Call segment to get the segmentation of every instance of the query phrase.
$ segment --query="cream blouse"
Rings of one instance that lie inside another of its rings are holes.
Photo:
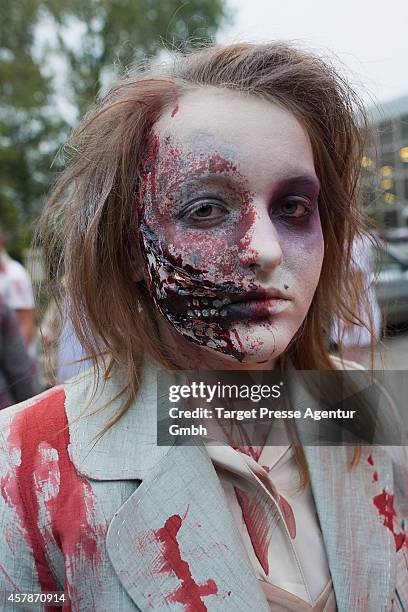
[[[272,437],[262,449],[255,447],[241,447],[238,451],[229,446],[206,445],[221,482],[230,509],[257,577],[272,610],[283,611],[333,612],[337,610],[322,536],[310,485],[304,491],[298,492],[299,474],[293,450],[286,435],[281,431],[271,433]],[[273,446],[273,436],[278,436],[279,443],[288,442],[286,446]]]

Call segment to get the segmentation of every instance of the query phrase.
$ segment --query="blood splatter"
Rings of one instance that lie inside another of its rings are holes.
[[[373,483],[378,481],[378,472],[375,470],[372,475],[372,481]],[[371,453],[367,458],[368,463],[372,466],[374,466],[374,462]]]
[[[94,499],[91,485],[78,474],[68,455],[69,433],[64,405],[65,395],[62,387],[58,387],[41,397],[16,415],[12,423],[8,439],[9,447],[21,451],[21,460],[12,473],[1,480],[1,493],[7,504],[15,508],[33,555],[38,577],[42,591],[59,591],[60,587],[50,569],[46,553],[47,539],[40,527],[40,499],[49,514],[52,537],[66,558],[66,565],[75,565],[74,558],[88,559],[96,576],[100,555],[97,539],[105,533],[102,526],[93,527],[90,520],[94,513]],[[44,455],[44,449],[53,451]],[[47,481],[47,489],[43,488]]]
[[[173,119],[179,110],[179,105],[177,101],[171,113],[171,116]]]
[[[163,527],[154,531],[156,539],[163,544],[163,553],[162,551],[163,563],[159,573],[166,573],[173,572],[182,583],[171,594],[166,597],[167,603],[180,603],[184,605],[186,612],[205,612],[207,608],[201,598],[211,595],[216,595],[218,591],[217,585],[214,580],[210,579],[204,584],[200,585],[193,579],[189,565],[187,561],[182,559],[179,543],[177,539],[177,535],[187,514],[187,511],[183,518],[177,514],[170,516],[166,521]]]
[[[156,161],[160,145],[160,141],[158,135],[153,135],[147,144],[145,154],[141,166],[140,185],[139,200],[137,204],[137,211],[142,216],[147,199],[147,197],[154,206],[156,203]]]
[[[381,494],[378,495],[373,498],[373,502],[379,513],[383,518],[383,525],[391,531],[394,537],[397,552],[403,546],[408,547],[408,538],[406,533],[402,532],[396,532],[394,529],[394,520],[397,515],[394,506],[394,495],[387,492],[383,489]]]
[[[257,446],[245,445],[232,445],[233,449],[238,451],[244,454],[245,454],[253,459],[257,462],[258,461],[262,451],[262,447]],[[242,430],[242,433],[246,436],[244,437],[248,437],[245,430]]]
[[[210,158],[209,163],[209,171],[212,173],[233,172],[237,172],[237,167],[229,161],[224,158],[215,152]]]
[[[242,344],[241,340],[237,331],[235,330],[233,330],[233,332],[239,347],[242,354],[244,354],[244,348]]]
[[[243,517],[255,554],[266,576],[269,572],[268,552],[271,535],[270,522],[268,519],[268,515],[265,510],[264,505],[258,496],[249,497],[249,495],[237,487],[234,487],[237,499],[241,508]]]

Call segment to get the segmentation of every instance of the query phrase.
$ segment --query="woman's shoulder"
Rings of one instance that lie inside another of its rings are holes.
[[[394,445],[388,444],[381,446],[382,450],[390,457],[396,469],[403,469],[406,473],[406,478],[408,478],[408,444],[402,444]],[[377,394],[381,394],[382,400],[387,408],[387,420],[389,420],[392,414],[399,422],[400,415],[398,408],[395,404],[394,400],[380,382],[375,377],[370,379],[371,383],[376,385]],[[355,370],[369,372],[360,363],[347,360],[341,360],[338,356],[330,355],[330,359],[338,370]]]
[[[0,413],[0,442],[3,450],[7,447],[19,447],[32,445],[43,440],[61,430],[66,426],[65,407],[65,389],[61,385],[52,388],[30,399],[4,409]]]
[[[65,436],[64,432],[68,430],[68,424],[66,408],[66,402],[71,388],[81,389],[85,394],[90,385],[92,378],[83,374],[75,379],[53,387],[29,399],[4,409],[0,411],[0,445],[3,449],[9,447],[19,447],[36,445],[53,441],[53,443]]]
[[[360,364],[356,362],[348,360],[342,359],[338,356],[337,356],[330,354],[330,359],[336,368],[336,369],[341,370],[365,370],[365,368]]]

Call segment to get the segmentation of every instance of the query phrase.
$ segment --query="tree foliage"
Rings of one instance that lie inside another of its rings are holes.
[[[2,87],[0,101],[0,222],[14,237],[14,250],[17,251],[30,240],[32,222],[38,213],[56,170],[50,166],[72,125],[113,77],[122,68],[151,56],[164,46],[170,49],[191,46],[213,39],[221,23],[227,18],[223,0],[63,0],[21,0],[15,3],[0,0],[0,80]],[[70,112],[64,112],[64,105]]]

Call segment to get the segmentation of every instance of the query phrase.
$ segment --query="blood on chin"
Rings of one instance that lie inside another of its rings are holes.
[[[205,349],[209,356],[220,357],[220,353],[228,362],[253,363],[265,364],[275,358],[277,349],[276,336],[276,328],[271,321],[243,320],[239,321],[232,321],[230,326],[224,330],[203,326],[203,321],[192,319],[189,328],[178,325],[166,313],[165,318],[172,328],[189,341]]]

